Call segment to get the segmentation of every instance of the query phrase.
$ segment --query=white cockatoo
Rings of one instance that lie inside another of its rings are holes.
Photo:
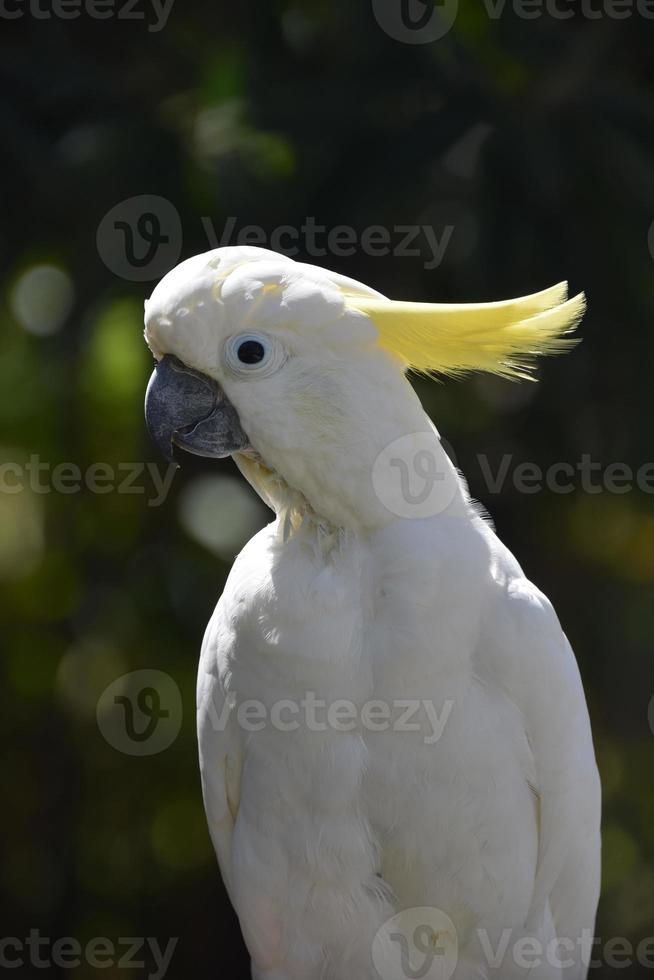
[[[569,300],[565,284],[512,301],[466,305],[398,303],[355,281],[257,247],[223,247],[189,259],[165,276],[146,303],[146,338],[157,362],[146,396],[146,416],[153,438],[171,458],[173,444],[204,457],[233,457],[242,474],[277,515],[238,555],[204,637],[198,679],[199,754],[206,814],[225,884],[239,918],[256,980],[403,980],[409,977],[580,979],[586,975],[599,888],[599,784],[585,699],[574,656],[549,601],[532,585],[474,503],[406,377],[407,370],[451,376],[478,369],[510,377],[527,377],[535,355],[561,352],[584,309],[583,295]]]

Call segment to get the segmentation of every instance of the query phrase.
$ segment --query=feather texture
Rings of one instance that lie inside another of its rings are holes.
[[[400,359],[411,370],[426,374],[460,375],[466,372],[480,370],[511,378],[530,379],[536,356],[563,353],[579,341],[568,336],[577,326],[585,310],[585,299],[582,293],[567,301],[567,283],[562,283],[535,294],[501,302],[474,304],[441,304],[401,302],[352,294],[347,300],[348,306],[369,317],[377,328],[382,346]]]

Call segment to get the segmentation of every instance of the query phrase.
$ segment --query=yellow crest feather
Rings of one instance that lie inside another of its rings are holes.
[[[530,378],[536,356],[563,353],[578,342],[568,336],[577,326],[585,310],[585,299],[583,293],[567,301],[567,283],[562,283],[535,294],[506,301],[477,304],[437,304],[400,302],[352,293],[347,296],[347,306],[368,316],[377,328],[381,346],[402,360],[406,367],[419,373],[457,375],[470,371],[481,370],[511,378]]]

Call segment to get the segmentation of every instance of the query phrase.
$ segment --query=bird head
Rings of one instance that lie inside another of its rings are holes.
[[[571,343],[567,335],[583,312],[583,296],[565,302],[565,284],[534,295],[500,303],[459,305],[394,302],[359,282],[263,249],[226,246],[192,258],[178,265],[159,282],[145,307],[145,336],[157,362],[146,396],[146,420],[153,440],[170,460],[175,445],[188,452],[216,458],[232,455],[251,483],[271,506],[279,510],[290,494],[303,499],[313,511],[335,525],[358,526],[383,521],[385,508],[373,491],[370,474],[375,460],[392,441],[415,434],[439,440],[406,377],[407,370],[456,375],[472,370],[485,370],[511,377],[527,377],[534,354],[559,352]]]

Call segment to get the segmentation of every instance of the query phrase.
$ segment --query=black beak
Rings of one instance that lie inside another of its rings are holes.
[[[173,355],[165,355],[158,363],[149,381],[145,401],[146,424],[152,439],[167,460],[174,463],[173,444],[193,454],[208,457],[221,458],[248,447],[249,442],[241,427],[237,413],[219,385],[212,379],[188,367]]]

